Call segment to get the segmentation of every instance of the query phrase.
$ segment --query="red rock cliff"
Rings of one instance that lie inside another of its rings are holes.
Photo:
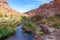
[[[15,14],[20,13],[11,8],[7,2],[5,1],[7,0],[0,0],[0,13],[4,13]]]
[[[36,14],[40,15],[47,16],[47,15],[52,16],[55,14],[60,14],[60,0],[55,0],[53,1],[52,1],[48,3],[46,3],[42,5],[38,8],[34,9],[30,11],[29,11],[25,13],[31,15],[29,14],[34,14],[38,15]]]

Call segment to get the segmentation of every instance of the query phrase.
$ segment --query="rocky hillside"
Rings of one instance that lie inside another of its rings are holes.
[[[30,16],[32,18],[30,18],[33,23],[36,24],[36,27],[38,31],[34,31],[36,32],[35,37],[33,40],[60,40],[60,20],[59,22],[60,18],[60,0],[54,0],[48,3],[46,3],[42,5],[35,9],[29,11],[24,14],[26,14]],[[44,31],[45,35],[40,36],[42,35],[40,34],[43,34]],[[40,31],[42,30],[43,32]]]
[[[24,15],[22,14],[21,13],[16,11],[17,10],[12,9],[6,1],[7,0],[0,0],[0,15],[1,13],[4,14],[15,15]]]
[[[40,15],[41,17],[41,15],[45,16],[49,15],[47,16],[51,16],[55,14],[60,14],[60,0],[56,0],[52,1],[48,3],[46,3],[42,5],[37,8],[27,12],[25,13],[29,15],[33,14]]]
[[[7,0],[0,0],[0,40],[3,40],[8,36],[15,32],[15,28],[21,23],[21,16],[25,16],[24,15],[23,13],[20,13],[12,9],[6,1]]]
[[[12,8],[10,8],[8,2],[7,4],[6,0],[0,0],[0,10],[1,8],[0,12],[9,13],[7,12],[11,13],[12,12]]]

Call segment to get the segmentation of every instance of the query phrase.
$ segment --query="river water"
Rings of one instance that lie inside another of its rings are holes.
[[[32,33],[28,34],[29,33],[24,33],[22,30],[22,25],[21,25],[17,27],[15,31],[16,31],[15,34],[7,38],[6,40],[32,40],[34,36],[33,35]]]

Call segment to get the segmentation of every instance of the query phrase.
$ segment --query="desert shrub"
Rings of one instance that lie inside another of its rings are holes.
[[[55,16],[60,17],[60,14],[55,14]]]
[[[41,20],[43,17],[39,15],[35,14],[37,15],[33,15],[30,19],[32,22],[36,22]]]
[[[37,31],[39,35],[45,35],[45,32],[41,30],[39,30]]]
[[[53,26],[54,27],[58,29],[59,27],[60,29],[60,22],[56,23],[54,23]]]
[[[49,16],[45,19],[53,21],[58,17],[56,16]]]
[[[7,17],[9,16],[5,14],[4,16]]]
[[[34,30],[35,31],[36,30],[35,27],[34,23],[33,23],[30,21],[24,16],[23,15],[21,22],[22,20],[22,24],[29,29],[31,29],[33,31]]]
[[[8,28],[4,28],[0,30],[0,38],[6,36],[7,36],[12,33],[14,32],[10,29]]]
[[[9,35],[15,31],[15,28],[18,26],[18,24],[20,23],[20,20],[21,19],[20,16],[14,16],[12,15],[12,17],[10,15],[8,16],[8,15],[4,15],[3,17],[0,17],[0,38],[5,37],[5,36]],[[10,16],[10,17],[9,16]]]
[[[42,24],[46,24],[47,20],[45,19],[41,19],[43,20],[40,20],[41,25]]]
[[[0,17],[2,17],[2,14],[0,12]]]
[[[47,19],[48,21],[47,20],[48,25],[49,25],[56,28],[60,28],[60,18],[56,15],[52,16],[47,17]]]

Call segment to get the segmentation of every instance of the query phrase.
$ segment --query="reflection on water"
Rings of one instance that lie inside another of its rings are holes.
[[[29,34],[22,32],[22,28],[21,30],[22,25],[18,26],[16,29],[16,33],[8,38],[6,39],[9,40],[32,40],[34,36],[33,35],[32,33]]]

